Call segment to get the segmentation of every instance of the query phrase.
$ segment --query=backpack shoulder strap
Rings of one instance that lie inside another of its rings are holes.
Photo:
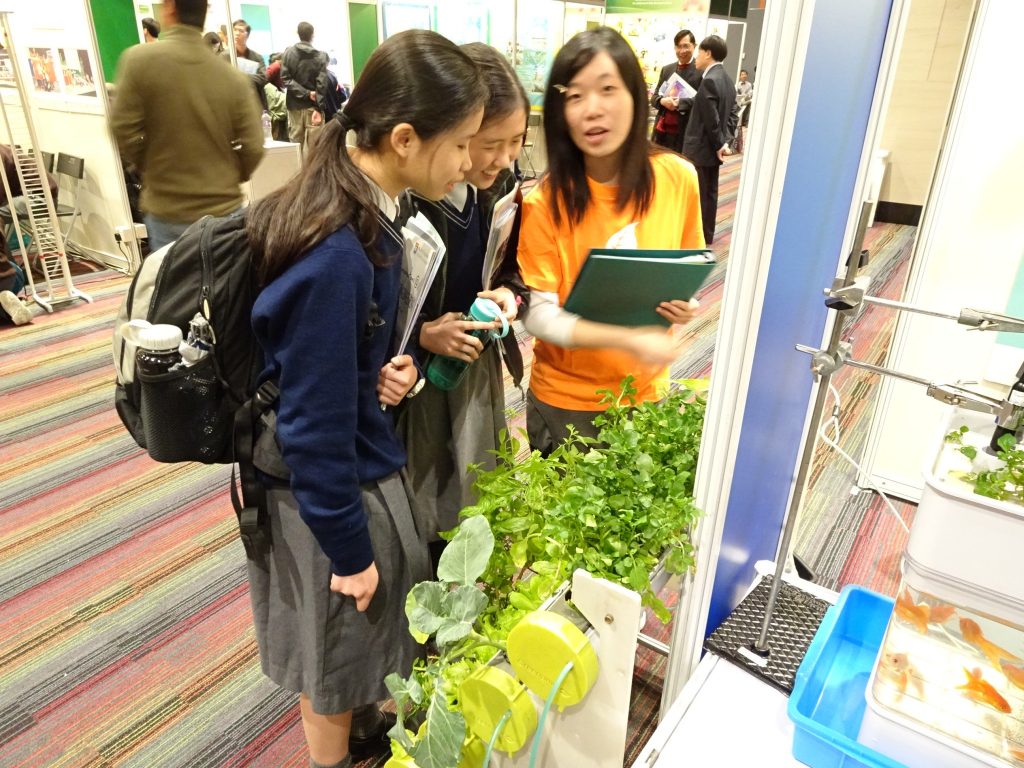
[[[236,410],[234,422],[234,462],[238,464],[238,482],[233,463],[231,479],[231,499],[238,519],[240,535],[248,558],[253,559],[270,545],[266,529],[267,525],[266,492],[258,476],[253,460],[253,451],[255,436],[255,426],[263,415],[275,405],[279,396],[279,388],[276,381],[267,381],[260,385],[250,399]],[[241,497],[238,490],[239,480],[241,485]]]

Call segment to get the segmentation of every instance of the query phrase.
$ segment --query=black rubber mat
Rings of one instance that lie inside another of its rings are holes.
[[[768,633],[768,655],[760,660],[768,662],[762,666],[751,659],[760,657],[752,651],[760,634],[772,581],[772,576],[766,576],[704,643],[707,650],[733,662],[787,695],[791,693],[797,670],[829,606],[827,602],[786,583],[781,584]]]

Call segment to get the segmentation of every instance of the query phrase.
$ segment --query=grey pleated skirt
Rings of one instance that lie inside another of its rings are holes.
[[[268,491],[271,548],[248,566],[255,627],[263,672],[280,687],[308,696],[316,713],[329,715],[388,698],[384,677],[394,671],[406,677],[422,649],[409,634],[404,608],[407,593],[414,583],[431,577],[425,543],[417,531],[402,473],[396,473],[361,489],[380,582],[366,613],[357,612],[353,598],[329,591],[332,565],[299,515],[296,498],[286,489]]]
[[[477,495],[473,486],[477,474],[468,470],[469,464],[479,464],[483,470],[493,469],[497,460],[491,452],[498,447],[500,431],[506,427],[504,385],[499,345],[492,342],[470,367],[458,388],[444,392],[428,382],[419,396],[403,404],[397,423],[397,430],[406,447],[407,457],[406,469],[415,500],[415,510],[419,527],[429,541],[440,540],[436,533],[454,528],[459,523],[459,512],[465,507],[476,503]]]

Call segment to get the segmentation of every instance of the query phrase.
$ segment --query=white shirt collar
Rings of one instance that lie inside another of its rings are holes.
[[[455,184],[451,192],[447,193],[444,199],[455,209],[461,212],[464,210],[471,191],[473,195],[473,199],[476,200],[476,188],[468,182],[460,182]]]
[[[398,218],[400,210],[398,201],[399,197],[391,198],[386,193],[370,176],[363,172],[363,176],[369,183],[374,198],[374,202],[383,216],[390,221],[394,222]],[[348,145],[348,150],[355,149],[353,145]]]
[[[715,66],[722,66],[722,62],[714,62],[706,68],[702,74],[702,78],[706,76]]]
[[[396,221],[399,215],[399,207],[398,198],[390,198],[384,191],[373,179],[363,174],[369,183],[374,196],[374,201],[383,216],[390,221]]]

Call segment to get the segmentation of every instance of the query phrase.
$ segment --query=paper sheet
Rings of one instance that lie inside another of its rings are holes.
[[[519,187],[518,182],[510,192],[495,204],[492,215],[482,270],[482,285],[485,291],[490,289],[497,269],[503,261],[508,242],[515,219],[515,215],[518,208],[516,198]]]
[[[422,213],[418,213],[403,226],[404,247],[402,272],[396,328],[400,339],[396,354],[405,354],[418,315],[443,258],[446,249],[441,237]]]

